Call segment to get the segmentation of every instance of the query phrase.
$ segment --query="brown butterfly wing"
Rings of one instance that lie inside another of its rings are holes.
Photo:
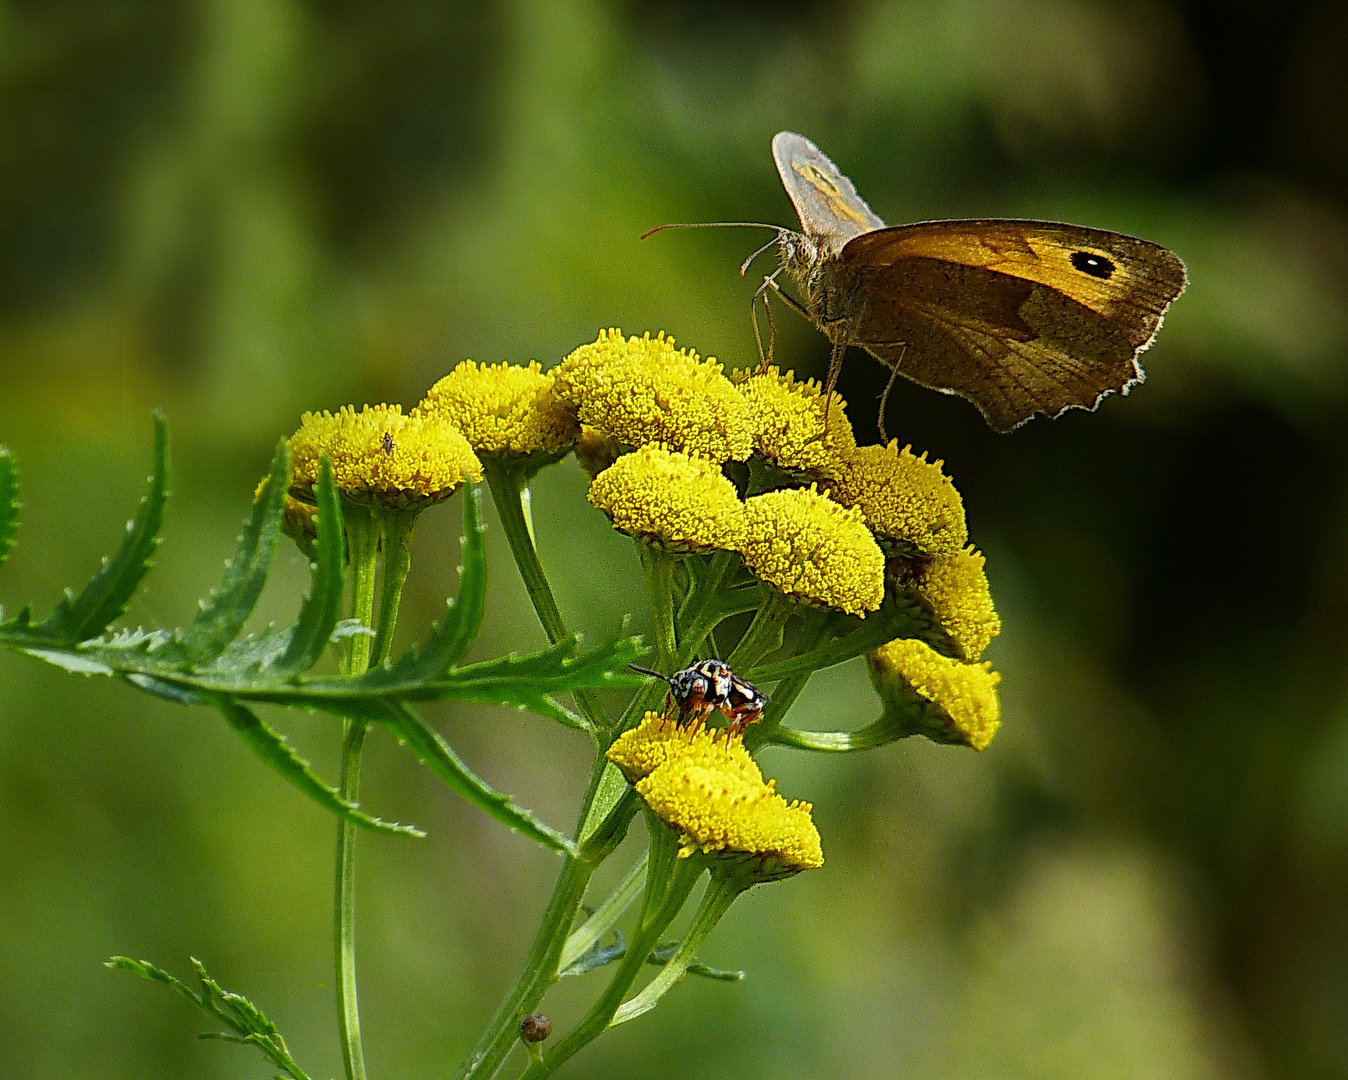
[[[835,264],[841,287],[854,290],[848,337],[915,382],[974,401],[995,431],[1010,431],[1038,411],[1053,416],[1070,407],[1094,408],[1105,394],[1126,391],[1144,376],[1135,358],[1154,338],[1165,310],[1185,287],[1184,264],[1168,250],[1137,238],[1074,226],[1021,221],[950,221],[876,230],[849,241]]]

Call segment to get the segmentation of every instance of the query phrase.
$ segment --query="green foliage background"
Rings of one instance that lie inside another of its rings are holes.
[[[890,222],[963,215],[1039,216],[1134,232],[1175,248],[1194,281],[1146,359],[1150,379],[1131,398],[998,438],[966,403],[898,386],[889,429],[945,461],[963,492],[1007,627],[989,655],[1004,674],[1005,730],[981,757],[916,741],[838,760],[766,751],[785,793],[814,800],[827,867],[744,898],[712,939],[706,962],[750,971],[743,984],[691,983],[566,1067],[574,1077],[1348,1078],[1348,272],[1348,17],[1335,1],[853,0],[847,3],[239,0],[50,0],[0,6],[0,435],[22,462],[26,511],[0,596],[49,604],[112,547],[144,484],[152,407],[165,407],[175,435],[174,491],[159,563],[124,623],[181,624],[217,578],[274,446],[303,410],[383,399],[411,404],[458,359],[553,362],[605,325],[666,331],[732,365],[755,361],[738,262],[759,238],[732,231],[636,236],[664,220],[792,219],[768,150],[783,127],[814,137]],[[191,1007],[100,967],[112,953],[151,957],[185,976],[188,954],[266,1009],[314,1076],[338,1073],[328,935],[333,821],[260,766],[220,720],[6,654],[0,655],[0,1061],[8,1078],[264,1076],[262,1065],[209,1041]],[[515,971],[557,863],[453,797],[384,737],[372,737],[362,796],[374,814],[427,827],[427,841],[363,836],[362,1001],[373,1076],[441,1076],[459,1062]],[[569,462],[540,476],[533,508],[562,603],[594,642],[612,633],[641,586],[631,547],[584,504],[580,472]],[[559,826],[573,816],[586,770],[584,737],[511,710],[444,706],[430,715],[477,771]],[[454,588],[459,515],[451,508],[424,521],[404,621],[420,638]],[[544,644],[497,531],[488,535],[492,594],[474,658]],[[874,702],[858,664],[813,683],[800,726],[830,728],[870,720]],[[865,438],[885,372],[858,353],[841,384]],[[330,777],[338,738],[330,719],[276,718]],[[288,621],[308,573],[292,550],[261,603],[266,618]],[[824,338],[782,312],[779,358],[818,374]],[[549,1005],[561,1019],[583,998],[567,981]]]

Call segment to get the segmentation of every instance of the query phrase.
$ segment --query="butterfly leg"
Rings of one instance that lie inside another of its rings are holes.
[[[877,421],[877,425],[883,445],[888,445],[889,441],[885,425],[885,419],[888,397],[899,373],[899,368],[902,362],[903,352],[901,351],[899,361],[892,366],[890,375],[880,399]],[[906,343],[903,343],[903,350],[906,351]]]
[[[775,345],[776,330],[769,301],[770,290],[784,296],[776,282],[776,277],[782,272],[780,267],[772,274],[764,277],[763,281],[751,298],[751,321],[760,358],[760,373],[764,373],[772,363]],[[757,317],[757,303],[761,299],[767,320],[769,333],[767,350],[764,350]]]

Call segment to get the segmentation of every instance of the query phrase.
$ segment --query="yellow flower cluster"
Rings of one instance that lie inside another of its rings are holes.
[[[489,366],[465,360],[434,385],[412,414],[440,416],[459,428],[479,457],[523,457],[537,454],[559,456],[571,448],[581,435],[576,417],[555,398],[555,374],[543,372],[536,361],[526,367],[505,363]]]
[[[913,723],[914,729],[936,741],[967,745],[979,751],[985,748],[1000,727],[1000,706],[996,689],[1001,677],[986,663],[965,663],[945,657],[921,641],[897,639],[875,650],[867,658],[872,680],[885,705]]]
[[[705,459],[674,452],[655,446],[645,446],[620,458],[596,477],[589,490],[589,501],[609,515],[614,527],[660,546],[681,552],[711,551],[721,547],[735,549],[744,543],[746,521],[743,507],[734,488],[717,466]]]
[[[1001,630],[1001,622],[993,604],[984,567],[985,557],[971,547],[952,555],[934,558],[918,566],[912,578],[912,584],[928,603],[965,660],[976,661]]]
[[[309,503],[318,477],[320,455],[329,457],[338,491],[352,500],[396,507],[430,504],[449,497],[465,480],[481,480],[481,464],[459,429],[441,417],[420,415],[404,416],[399,405],[364,406],[361,410],[343,406],[338,413],[304,413],[298,430],[289,438],[292,494]]]
[[[910,446],[898,451],[896,442],[886,447],[870,446],[844,451],[835,465],[828,493],[841,504],[858,509],[875,535],[907,545],[923,556],[951,555],[962,550],[968,539],[963,503],[951,480],[942,473],[941,462],[930,463],[912,454]]]
[[[855,437],[845,411],[845,401],[835,393],[830,395],[827,431],[824,425],[825,406],[820,388],[813,380],[797,384],[791,371],[782,376],[776,367],[754,374],[738,372],[731,377],[748,403],[754,432],[754,448],[757,453],[787,469],[798,470],[822,477],[832,475],[841,456],[856,450]]]
[[[786,595],[858,615],[878,608],[884,596],[884,557],[860,514],[830,500],[813,489],[784,489],[749,498],[744,505],[748,534],[741,550],[746,564],[759,577]]]
[[[858,448],[841,399],[834,395],[827,408],[819,385],[776,370],[723,374],[719,364],[678,348],[665,335],[629,337],[611,329],[575,351],[556,368],[555,396],[572,408],[586,427],[584,460],[594,479],[589,499],[622,531],[674,551],[739,550],[750,569],[778,591],[806,602],[859,615],[878,609],[884,595],[884,553],[877,540],[892,543],[899,553],[917,558],[955,556],[968,540],[960,496],[939,465],[892,446]],[[716,468],[728,461],[761,461],[782,472],[787,484],[814,477],[813,487],[785,487],[741,502]]]
[[[739,736],[704,728],[700,722],[685,726],[649,711],[640,725],[624,734],[609,748],[608,757],[620,768],[653,812],[683,838],[682,856],[699,851],[737,858],[752,856],[758,860],[765,879],[823,865],[821,840],[811,818],[812,805],[799,801],[788,802],[775,791],[775,781],[766,781]]]
[[[624,339],[620,330],[603,331],[594,343],[575,349],[556,369],[556,396],[576,411],[580,421],[632,446],[658,444],[719,463],[748,458],[754,444],[748,405],[722,373],[721,364],[679,348],[663,334]]]

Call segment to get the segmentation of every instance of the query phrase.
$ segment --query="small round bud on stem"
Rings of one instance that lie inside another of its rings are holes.
[[[540,1043],[550,1036],[552,1029],[552,1024],[549,1018],[540,1013],[532,1013],[523,1017],[520,1023],[520,1036],[523,1041],[530,1044]]]

